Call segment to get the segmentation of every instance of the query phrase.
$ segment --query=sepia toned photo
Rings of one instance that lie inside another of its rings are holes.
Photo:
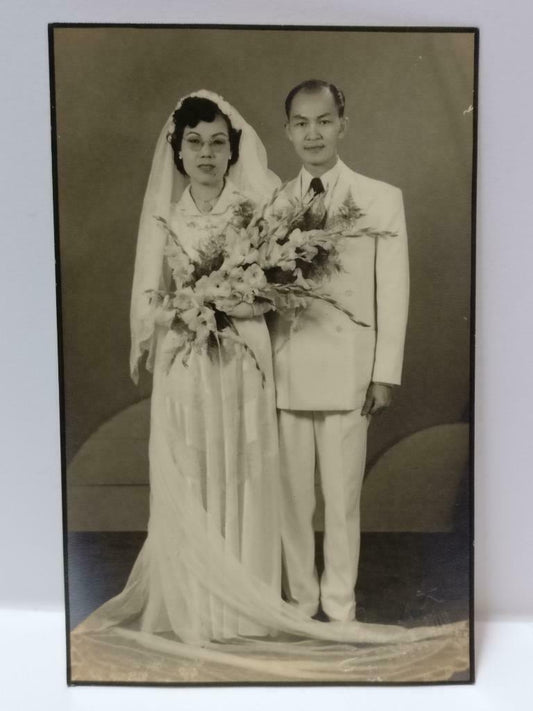
[[[475,200],[478,32],[471,28],[409,28],[50,25],[50,49],[61,403],[68,682],[74,684],[204,685],[209,684],[367,684],[468,683],[473,681],[473,379]]]

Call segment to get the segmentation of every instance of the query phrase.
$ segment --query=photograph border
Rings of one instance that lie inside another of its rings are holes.
[[[478,27],[452,26],[390,26],[304,25],[189,23],[78,23],[60,22],[48,24],[48,35],[53,202],[57,332],[61,478],[64,593],[65,597],[66,675],[68,686],[138,687],[184,688],[189,687],[334,687],[341,686],[386,687],[468,685],[475,683],[474,576],[474,556],[475,526],[474,509],[475,459],[474,455],[475,435],[475,369],[477,202],[479,77],[479,53],[480,31]],[[471,212],[470,309],[469,458],[468,504],[469,520],[469,678],[462,680],[382,682],[372,681],[313,681],[191,682],[83,681],[71,680],[70,618],[68,558],[66,431],[62,313],[58,173],[54,35],[55,29],[75,29],[79,28],[154,29],[166,30],[193,29],[350,32],[439,33],[473,34],[474,40],[473,93],[472,174],[470,204]]]

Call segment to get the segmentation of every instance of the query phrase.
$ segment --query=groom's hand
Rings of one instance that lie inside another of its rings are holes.
[[[367,392],[365,402],[362,409],[361,415],[363,416],[380,414],[380,412],[389,407],[392,401],[392,386],[387,384],[372,382],[369,386]]]

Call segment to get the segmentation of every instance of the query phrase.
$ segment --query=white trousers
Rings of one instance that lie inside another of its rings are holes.
[[[367,431],[369,418],[361,416],[361,409],[343,412],[278,410],[279,422],[282,493],[282,535],[285,572],[285,591],[291,602],[311,616],[317,612],[320,600],[324,611],[332,620],[347,621],[355,619],[355,593],[360,547],[360,498],[365,467]],[[315,508],[315,467],[318,472],[325,505],[324,532],[324,572],[319,582],[315,564],[315,542],[313,526],[313,516]]]

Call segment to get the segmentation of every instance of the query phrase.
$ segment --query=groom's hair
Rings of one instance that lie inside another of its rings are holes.
[[[344,117],[345,103],[344,93],[333,84],[320,79],[310,79],[302,82],[293,88],[288,94],[285,100],[285,110],[287,118],[289,119],[292,102],[295,96],[300,92],[311,93],[317,92],[324,88],[329,90],[333,97],[340,118]]]

